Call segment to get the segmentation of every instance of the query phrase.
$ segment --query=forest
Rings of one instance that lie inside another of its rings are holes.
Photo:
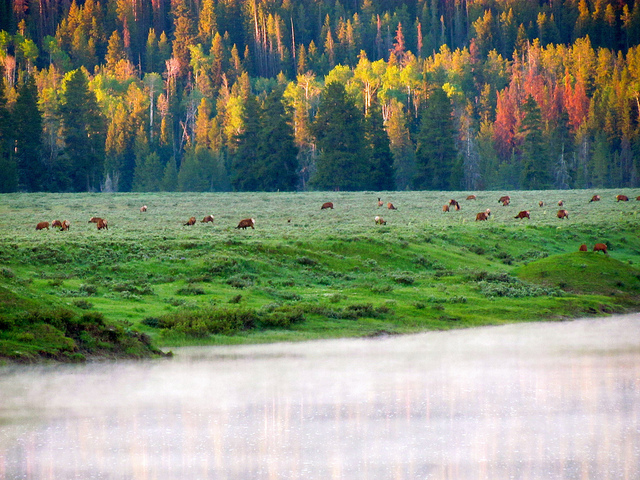
[[[640,1],[587,0],[211,0],[0,0],[0,192],[257,191],[351,190],[516,190],[639,187],[640,179]]]

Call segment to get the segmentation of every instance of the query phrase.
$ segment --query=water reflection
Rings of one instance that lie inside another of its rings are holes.
[[[128,479],[353,479],[640,478],[640,315],[631,316],[553,324],[530,324],[370,340],[347,340],[280,345],[183,349],[170,361],[42,368],[4,369],[0,375],[0,478],[52,479],[91,478]]]

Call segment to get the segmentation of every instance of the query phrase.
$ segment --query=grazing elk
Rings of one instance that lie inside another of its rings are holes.
[[[449,201],[449,205],[455,208],[456,211],[460,210],[460,206],[458,202],[456,200],[452,199]]]
[[[530,211],[521,211],[513,218],[520,219],[526,218],[530,219]]]
[[[331,202],[326,202],[322,204],[321,209],[333,209],[334,207],[333,203]]]
[[[97,223],[101,220],[104,220],[100,217],[91,217],[88,223]]]
[[[70,227],[70,222],[68,220],[64,220],[62,223],[61,231],[68,231]]]
[[[544,206],[544,202],[543,201],[539,201],[539,206],[542,208]]]
[[[467,196],[466,200],[476,200],[476,195],[472,194],[468,196]]]
[[[381,217],[380,216],[376,216],[375,219],[375,224],[378,225],[386,225],[387,222]]]
[[[488,220],[488,219],[491,214],[490,209],[485,210],[487,211],[477,213],[476,217],[476,221],[484,221]]]
[[[588,250],[587,245],[585,244],[581,244],[579,248],[579,251],[582,252],[587,252]]]
[[[564,218],[568,219],[568,211],[563,209],[562,209],[557,212],[557,217],[560,219],[564,219]]]
[[[562,207],[564,205],[564,201],[563,200],[559,200],[558,202],[558,206]]]
[[[593,195],[589,202],[592,203],[590,202],[600,201],[601,199],[600,195]]]
[[[442,208],[443,213],[449,212],[450,210],[449,204],[445,204]]]
[[[628,197],[625,195],[620,194],[616,196],[616,200],[617,202],[624,201],[629,201]]]
[[[102,230],[103,229],[108,230],[107,220],[105,219],[99,219],[99,220],[97,223],[97,228],[98,230]]]
[[[510,196],[506,195],[499,197],[498,203],[502,203],[504,207],[505,206],[509,205],[510,201]]]
[[[56,228],[62,229],[62,223],[61,221],[56,219],[51,223],[51,227],[54,228],[58,227]]]
[[[387,207],[390,210],[397,210],[397,208],[390,202],[388,202]]]
[[[607,254],[607,245],[603,243],[596,243],[593,250],[595,252],[601,251],[605,254]]]
[[[140,207],[140,212],[143,213],[147,211],[148,207],[146,205],[142,205],[144,206]]]
[[[48,231],[49,229],[49,222],[45,222],[39,222],[36,226],[36,230],[42,230],[46,228]]]
[[[214,216],[212,215],[206,215],[201,222],[202,223],[206,223],[210,222],[213,223],[214,221]]]
[[[195,224],[196,222],[196,217],[190,217],[188,221],[183,225],[186,226],[191,226]]]
[[[236,229],[245,229],[249,227],[253,228],[254,230],[255,223],[255,219],[251,218],[247,218],[249,219],[244,219],[240,221]]]

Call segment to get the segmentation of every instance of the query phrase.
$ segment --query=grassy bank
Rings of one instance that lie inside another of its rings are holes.
[[[50,308],[68,311],[77,319],[101,318],[130,336],[143,334],[159,346],[273,341],[402,333],[522,321],[551,320],[636,310],[640,304],[640,247],[637,191],[476,192],[477,200],[464,200],[469,192],[297,193],[226,194],[21,194],[0,195],[0,285],[4,293],[0,327],[1,356],[11,357],[19,336],[31,328],[20,312]],[[37,222],[69,219],[70,231],[34,230]],[[609,254],[577,251],[583,242],[591,251],[596,242],[607,243]],[[87,220],[94,215],[108,219],[108,230],[99,230]],[[451,197],[459,200],[462,210],[443,213],[442,207]],[[236,230],[240,218],[256,218],[256,229]],[[491,208],[492,214],[487,222],[475,222],[476,213]],[[570,219],[559,220],[557,201],[563,200]],[[393,211],[376,206],[378,196],[399,208]],[[506,208],[496,201],[505,192],[513,197]],[[520,210],[530,210],[531,219],[514,219]],[[626,193],[633,201],[615,202],[616,193]],[[375,226],[374,216],[381,214],[388,224]],[[334,202],[334,210],[320,210],[324,201]],[[214,223],[200,223],[204,215],[215,215]],[[588,202],[594,192],[602,196],[601,202]],[[193,226],[184,225],[192,215],[199,221]]]

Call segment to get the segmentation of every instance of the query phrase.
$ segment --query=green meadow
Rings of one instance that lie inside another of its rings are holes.
[[[92,358],[141,357],[158,353],[155,347],[306,340],[310,339],[397,334],[528,321],[551,321],[640,310],[640,201],[635,200],[640,191],[624,189],[590,191],[452,192],[170,193],[84,194],[0,194],[0,358],[34,362],[42,358],[70,361]],[[35,230],[37,222],[69,219],[70,231]],[[239,220],[251,217],[256,220],[256,229],[236,230]],[[108,220],[108,230],[99,230],[88,219],[94,215]],[[461,211],[441,211],[450,198],[460,202]],[[569,219],[557,219],[558,200],[569,213]],[[489,221],[475,222],[476,214],[490,208]],[[608,255],[591,251],[597,242],[608,245]],[[503,207],[497,200],[503,193],[511,195],[511,204]],[[530,219],[514,219],[520,210],[530,210]],[[630,202],[615,202],[617,193],[629,195]],[[214,223],[200,223],[206,214],[215,216]],[[383,216],[387,225],[375,225],[374,216]],[[326,201],[334,202],[334,210],[319,208]],[[199,220],[192,227],[184,225],[192,215]],[[589,252],[577,251],[582,242],[589,246]],[[392,202],[398,210],[388,210],[385,202]],[[588,202],[596,192],[603,200]],[[470,193],[478,195],[476,200],[465,200]],[[386,207],[377,207],[378,196]]]

